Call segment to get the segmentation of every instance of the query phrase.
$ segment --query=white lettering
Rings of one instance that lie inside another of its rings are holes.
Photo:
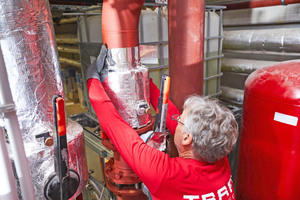
[[[229,196],[228,190],[227,190],[226,186],[224,186],[220,189],[219,189],[217,193],[218,193],[219,199],[220,200],[222,200],[222,197],[226,195]]]
[[[202,200],[216,200],[215,195],[212,191],[211,193],[205,194],[201,196]]]
[[[232,191],[233,183],[233,182],[231,178],[230,178],[227,185],[228,185],[228,187],[231,194],[233,190]]]
[[[183,198],[186,199],[192,200],[197,199],[199,199],[199,195],[184,195]]]
[[[218,190],[216,195],[214,192],[213,192],[201,195],[201,200],[217,200],[216,197],[219,200],[222,200],[222,197],[227,196],[229,200],[234,200],[235,198],[235,196],[233,190],[233,182],[231,176],[230,178],[226,185],[225,185]],[[183,198],[186,199],[190,200],[199,199],[199,195],[184,195]],[[228,187],[228,189],[226,188]],[[227,187],[226,186],[227,184]],[[216,196],[217,194],[217,197]]]

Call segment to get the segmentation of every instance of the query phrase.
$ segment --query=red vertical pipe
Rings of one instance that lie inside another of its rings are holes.
[[[251,0],[247,2],[243,2],[228,4],[226,4],[227,10],[243,9],[248,8],[266,7],[268,6],[285,5],[291,4],[300,3],[300,0]]]
[[[138,29],[139,23],[139,18],[142,6],[143,6],[144,0],[103,0],[102,23],[102,28],[103,42],[107,47],[108,49],[117,48],[135,47],[139,45],[139,33]]]
[[[169,0],[168,6],[169,8],[169,66],[171,80],[170,93],[170,98],[181,112],[185,98],[189,95],[194,94],[203,95],[203,66],[204,24],[204,18],[205,4],[204,0]]]

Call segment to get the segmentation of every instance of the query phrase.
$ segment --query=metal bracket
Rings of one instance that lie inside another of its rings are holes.
[[[13,104],[7,104],[5,105],[0,105],[0,113],[7,113],[15,111],[15,105]]]

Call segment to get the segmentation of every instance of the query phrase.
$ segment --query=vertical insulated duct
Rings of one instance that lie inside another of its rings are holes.
[[[52,19],[49,2],[48,0],[12,0],[10,1],[0,0],[0,40],[8,77],[9,85],[7,85],[11,90],[24,143],[25,151],[31,173],[36,200],[44,199],[43,189],[45,181],[54,170],[54,166],[53,147],[46,146],[43,136],[46,132],[53,136],[53,116],[52,99],[53,95],[59,94],[63,95],[63,87],[60,75],[60,68],[56,46]],[[79,172],[81,181],[79,188],[75,196],[83,190],[87,182],[88,175],[85,157],[83,131],[82,127],[75,122],[70,122],[67,127],[68,133],[69,163],[69,167]],[[0,116],[0,126],[8,126]]]
[[[169,0],[168,6],[169,8],[169,60],[171,83],[170,94],[170,98],[181,112],[184,101],[188,95],[194,94],[203,95],[203,67],[204,55],[203,51],[204,41],[204,19],[205,4],[204,0]]]

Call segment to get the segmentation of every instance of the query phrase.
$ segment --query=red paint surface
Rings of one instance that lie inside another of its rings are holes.
[[[56,100],[57,119],[57,124],[58,132],[59,136],[63,136],[66,135],[66,125],[65,110],[65,106],[64,99],[60,97],[59,96]]]
[[[245,86],[245,93],[243,113],[242,130],[240,144],[240,149],[236,189],[237,199],[250,200],[254,200],[261,199],[265,200],[284,199],[300,199],[300,192],[299,188],[300,182],[300,126],[298,120],[297,127],[273,120],[276,112],[300,118],[300,62],[286,62],[270,67],[266,67],[251,74],[247,80]]]
[[[184,101],[188,95],[195,94],[202,95],[203,91],[203,62],[204,18],[204,9],[205,5],[204,0],[169,0],[168,8],[169,10],[169,66],[171,82],[170,89],[170,99],[181,112]]]
[[[139,45],[139,33],[138,29],[139,23],[139,18],[142,6],[143,6],[144,0],[103,0],[102,23],[102,28],[103,42],[107,47],[109,49],[116,48],[135,47]]]

